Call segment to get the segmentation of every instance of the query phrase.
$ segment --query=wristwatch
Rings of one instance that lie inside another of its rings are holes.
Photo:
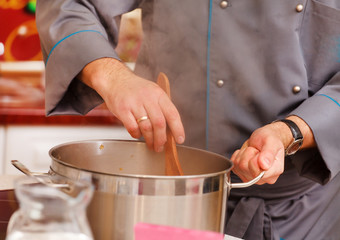
[[[279,119],[281,120],[276,120],[285,123],[290,129],[293,136],[293,140],[289,145],[285,151],[285,155],[292,155],[296,153],[300,148],[303,142],[303,137],[301,132],[299,128],[293,121],[286,119]]]

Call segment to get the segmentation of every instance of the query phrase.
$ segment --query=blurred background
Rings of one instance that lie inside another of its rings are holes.
[[[0,134],[0,240],[5,239],[6,231],[9,218],[18,206],[12,190],[14,178],[24,175],[11,165],[11,160],[18,160],[27,166],[31,171],[40,172],[48,172],[51,161],[48,154],[49,150],[56,145],[72,141],[92,139],[132,139],[118,120],[108,111],[104,104],[93,110],[85,116],[60,116],[46,117],[44,106],[44,64],[40,48],[40,44],[35,22],[36,0],[0,0]],[[141,13],[138,9],[122,17],[119,43],[116,50],[121,58],[132,70],[142,41]]]
[[[0,32],[0,175],[21,174],[9,163],[13,158],[22,162],[33,171],[47,172],[50,164],[48,153],[49,149],[56,145],[70,141],[92,139],[130,139],[129,135],[119,122],[106,108],[104,104],[98,107],[85,116],[61,116],[45,117],[44,102],[44,64],[40,48],[40,44],[35,22],[36,0],[0,0],[0,21],[1,25]],[[139,9],[124,15],[121,22],[121,29],[119,43],[116,50],[123,61],[133,69],[142,40],[141,13]]]

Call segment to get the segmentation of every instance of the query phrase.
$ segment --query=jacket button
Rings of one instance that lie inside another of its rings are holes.
[[[220,3],[220,7],[223,9],[224,9],[228,6],[228,2],[224,0],[225,1],[221,1]]]
[[[300,92],[301,91],[301,87],[297,85],[293,87],[292,90],[294,94],[296,94]]]
[[[217,86],[221,88],[224,84],[224,81],[222,80],[218,80],[216,84],[217,84]]]
[[[301,4],[298,4],[296,7],[296,11],[298,12],[302,12],[304,8],[305,7]]]

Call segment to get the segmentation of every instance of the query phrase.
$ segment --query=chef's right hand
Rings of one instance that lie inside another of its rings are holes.
[[[184,129],[177,109],[163,90],[155,83],[137,76],[118,60],[110,58],[101,58],[86,65],[82,71],[78,76],[83,82],[95,90],[104,100],[108,108],[123,124],[132,137],[137,138],[143,136],[148,147],[153,149],[158,152],[162,152],[166,141],[166,125],[168,125],[173,135],[175,140],[178,144],[182,144],[185,139]],[[145,116],[149,117],[145,120],[139,121],[137,120]]]

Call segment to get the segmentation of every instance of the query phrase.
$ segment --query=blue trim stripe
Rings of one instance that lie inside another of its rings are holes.
[[[45,64],[46,66],[48,61],[50,57],[50,56],[55,48],[62,42],[68,38],[76,34],[86,32],[94,32],[98,33],[102,35],[101,32],[94,30],[80,30],[82,31],[78,31],[71,34],[63,38],[56,43],[51,50],[46,60]]]
[[[206,107],[206,149],[209,149],[209,116],[210,96],[210,51],[211,35],[212,15],[212,5],[213,1],[211,0],[209,2],[209,16],[208,29],[207,48],[207,74],[206,78],[207,82],[207,88]]]
[[[338,105],[340,108],[340,103],[336,101],[336,100],[329,96],[324,94],[319,94],[317,95],[323,96],[328,98]]]

